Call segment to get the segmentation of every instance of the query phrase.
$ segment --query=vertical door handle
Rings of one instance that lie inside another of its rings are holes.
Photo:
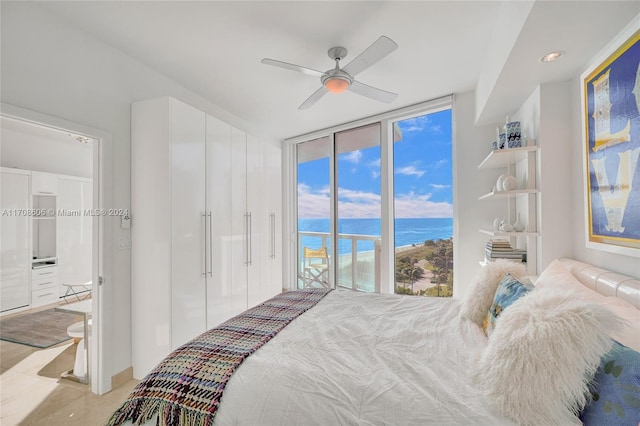
[[[207,260],[207,243],[206,245],[207,236],[206,227],[207,229],[206,220],[206,213],[201,213],[201,215],[203,219],[203,260],[202,264],[203,268],[201,275],[206,277],[207,265],[206,266]]]
[[[249,211],[248,216],[248,221],[249,225],[248,232],[248,242],[249,240],[248,249],[248,265],[251,266],[252,264],[252,215]]]
[[[212,247],[212,211],[209,211],[208,215],[209,217],[209,276],[212,277],[213,266]]]
[[[276,225],[276,217],[275,213],[270,213],[271,223],[271,258],[275,260],[276,254],[276,241],[275,243],[276,231],[275,229]]]
[[[249,226],[248,221],[249,221],[249,217],[247,212],[246,211],[244,215],[245,219],[244,239],[245,245],[245,260],[244,264],[248,266],[249,264],[249,252],[248,248],[249,244],[248,239],[248,230]]]

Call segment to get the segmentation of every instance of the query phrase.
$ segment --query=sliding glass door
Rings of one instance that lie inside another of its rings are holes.
[[[331,139],[329,136],[301,143],[296,146],[297,152],[297,219],[298,251],[297,274],[298,288],[310,287],[325,288],[333,288],[332,269],[329,261],[332,255],[332,245],[331,230],[333,226],[331,202],[331,171],[333,167],[333,162],[331,158],[333,152]]]
[[[435,107],[386,114],[378,119],[352,126],[343,125],[332,131],[314,133],[315,138],[295,140],[296,176],[297,197],[296,201],[297,243],[296,268],[297,288],[341,288],[355,291],[434,296],[451,296],[453,287],[453,153],[451,105],[449,99],[432,103]]]
[[[336,214],[338,230],[337,234],[336,279],[337,286],[367,292],[380,291],[379,273],[380,269],[381,215],[380,152],[380,122],[370,125],[341,132],[335,134],[337,205]]]
[[[339,287],[368,292],[379,291],[381,198],[380,193],[380,122],[370,125],[336,133],[330,136],[297,144],[298,273],[298,287]]]

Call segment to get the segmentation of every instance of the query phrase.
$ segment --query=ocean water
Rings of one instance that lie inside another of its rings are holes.
[[[395,219],[395,248],[414,244],[418,245],[422,244],[427,240],[447,239],[453,237],[453,218],[410,218],[406,219]],[[358,235],[380,236],[381,224],[380,219],[341,219],[338,223],[338,234]],[[302,232],[311,232],[330,233],[330,219],[298,219],[298,230]],[[314,236],[303,236],[301,245],[312,248],[320,248],[323,244],[322,238]],[[340,238],[339,243],[339,254],[346,254],[351,253],[353,247],[351,238]],[[373,250],[374,246],[373,240],[357,240],[357,252]]]

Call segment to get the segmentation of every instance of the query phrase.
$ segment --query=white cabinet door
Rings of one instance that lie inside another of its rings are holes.
[[[267,225],[268,235],[265,260],[268,267],[267,271],[264,275],[268,281],[267,293],[266,296],[270,297],[281,292],[283,287],[282,280],[282,183],[281,159],[282,151],[281,146],[275,146],[264,142],[263,147],[263,181],[267,185],[268,191],[265,191],[266,198],[263,202],[267,209],[266,214],[262,215],[268,221]]]
[[[68,176],[58,176],[58,183],[57,207],[58,211],[57,224],[56,253],[58,260],[59,296],[64,296],[67,289],[63,284],[79,284],[91,281],[92,277],[92,216],[84,213],[92,207],[92,183],[90,179]]]
[[[232,236],[232,176],[234,172],[232,167],[231,126],[211,116],[207,116],[206,155],[206,193],[207,211],[210,230],[207,251],[209,257],[208,261],[207,284],[207,329],[214,327],[235,315],[233,301],[232,255],[233,251]]]
[[[247,266],[250,259],[248,232],[250,226],[246,200],[247,188],[247,162],[247,140],[245,132],[232,128],[231,159],[231,207],[232,221],[231,234],[232,284],[232,310],[234,314],[238,314],[247,308]]]
[[[0,310],[3,311],[29,305],[30,301],[30,291],[29,278],[31,265],[30,260],[30,242],[29,227],[30,217],[25,214],[20,214],[21,210],[26,213],[30,206],[30,177],[28,172],[3,169],[0,177],[1,195],[0,207],[3,213],[0,217],[1,226],[0,293]]]
[[[261,141],[254,136],[247,134],[247,210],[249,214],[249,260],[247,272],[248,294],[248,307],[252,307],[265,300],[268,293],[265,289],[268,280],[264,275],[264,256],[265,224],[262,219],[265,213],[263,202],[263,194],[267,189],[261,170]]]
[[[32,176],[31,187],[32,195],[56,195],[58,191],[58,177],[56,174],[41,172],[33,171]]]
[[[206,257],[205,246],[208,227],[205,202],[205,164],[206,114],[183,103],[172,99],[171,104],[171,301],[172,320],[171,325],[171,346],[173,350],[206,330]]]

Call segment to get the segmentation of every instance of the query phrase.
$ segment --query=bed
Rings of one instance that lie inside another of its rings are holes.
[[[522,267],[509,262],[499,263],[497,267],[483,268],[473,285],[475,296],[464,300],[428,298],[320,290],[291,318],[274,332],[259,325],[257,345],[230,370],[223,384],[206,384],[220,392],[213,411],[208,394],[193,390],[190,396],[199,408],[191,412],[176,410],[180,388],[164,389],[170,404],[158,404],[161,382],[145,379],[110,420],[110,425],[128,424],[207,425],[491,425],[530,424],[551,419],[550,424],[579,424],[582,417],[573,407],[558,406],[549,385],[562,392],[562,385],[540,372],[541,360],[562,344],[554,343],[552,351],[530,354],[543,344],[514,340],[510,345],[495,345],[492,341],[530,337],[514,337],[524,328],[506,330],[507,319],[529,314],[535,309],[534,296],[546,289],[538,302],[544,305],[559,299],[560,310],[548,322],[555,328],[566,304],[585,318],[585,324],[602,324],[592,340],[584,339],[590,347],[601,347],[574,376],[567,379],[584,394],[583,376],[592,378],[588,386],[593,396],[593,377],[602,357],[611,350],[612,338],[640,351],[640,281],[569,259],[562,259],[553,263],[535,282],[541,288],[533,290],[525,278],[519,278],[532,293],[505,309],[489,338],[471,310],[486,310],[506,276],[524,274]],[[282,306],[283,300],[277,297],[259,311],[249,312],[251,319],[233,320],[225,330],[211,331],[204,334],[234,333],[230,340],[235,342],[236,334],[246,334],[246,324],[266,316],[264,309]],[[506,367],[524,361],[522,371],[536,370],[530,383],[518,383],[512,371],[502,374]],[[640,403],[640,386],[637,394],[631,392],[631,411],[627,410],[625,422],[608,424],[639,424],[640,408],[633,412],[634,398]],[[170,374],[177,381],[189,381],[195,364],[190,365]],[[496,361],[530,344],[527,353],[496,367]],[[167,358],[174,364],[201,343],[197,338],[193,346],[181,353],[179,349]],[[513,392],[525,393],[526,406],[513,405]],[[594,398],[579,396],[572,404],[583,408]],[[552,360],[574,365],[562,358],[565,352],[553,354]],[[546,405],[549,409],[548,417],[535,417]],[[573,341],[566,347],[577,350],[582,343]],[[534,332],[547,329],[537,323]],[[296,292],[288,292],[285,297],[298,297]],[[518,307],[528,301],[527,311]],[[630,377],[640,379],[640,370]],[[578,351],[589,353],[586,347]]]

